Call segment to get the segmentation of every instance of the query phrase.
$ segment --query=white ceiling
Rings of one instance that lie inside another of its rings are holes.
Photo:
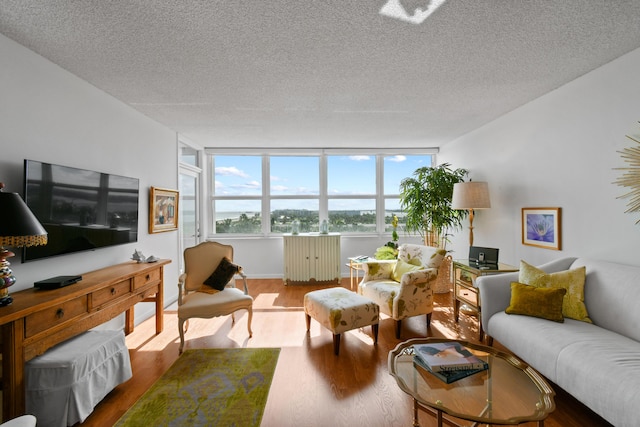
[[[401,0],[126,0],[0,0],[0,32],[154,119],[203,146],[248,147],[438,147],[640,46],[640,0],[540,0],[536,1],[448,0],[419,25],[380,14],[381,9]],[[401,1],[407,10],[427,6],[430,1]]]

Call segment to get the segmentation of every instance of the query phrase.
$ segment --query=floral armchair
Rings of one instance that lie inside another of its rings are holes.
[[[358,287],[358,293],[372,300],[378,304],[381,312],[396,320],[396,337],[400,339],[401,325],[402,319],[423,314],[426,315],[427,328],[430,326],[431,316],[433,309],[433,286],[437,277],[439,268],[446,255],[446,250],[427,246],[412,244],[404,244],[399,247],[397,260],[382,260],[363,263],[364,276]]]

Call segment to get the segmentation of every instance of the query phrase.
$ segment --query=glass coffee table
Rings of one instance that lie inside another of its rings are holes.
[[[390,352],[388,360],[389,373],[395,378],[400,388],[414,399],[413,426],[418,427],[418,409],[423,409],[437,416],[438,427],[442,426],[445,414],[461,420],[471,421],[473,426],[480,424],[514,425],[537,420],[539,427],[544,426],[544,420],[555,408],[554,398],[555,393],[543,377],[520,359],[487,346],[470,343],[464,341],[432,338],[418,338],[403,342]],[[457,341],[466,347],[475,355],[488,362],[488,369],[449,384],[413,364],[413,345],[418,344]],[[446,417],[447,424],[461,425]]]

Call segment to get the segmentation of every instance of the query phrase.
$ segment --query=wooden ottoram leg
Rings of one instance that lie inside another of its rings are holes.
[[[340,346],[340,342],[341,334],[333,334],[333,341],[334,353],[336,356],[339,355]]]
[[[306,331],[309,332],[310,330],[310,323],[311,319],[310,315],[306,314]]]
[[[372,325],[372,330],[374,338],[374,344],[377,344],[378,340],[379,324],[378,325],[377,323]]]

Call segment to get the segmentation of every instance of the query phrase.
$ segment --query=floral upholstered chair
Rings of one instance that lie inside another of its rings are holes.
[[[397,260],[388,261],[386,260],[363,262],[364,276],[358,287],[358,293],[377,303],[381,312],[396,320],[396,337],[400,339],[401,323],[402,319],[423,314],[426,315],[427,328],[430,324],[433,307],[433,287],[438,274],[438,270],[446,255],[446,250],[427,246],[412,244],[404,244],[399,247]]]

